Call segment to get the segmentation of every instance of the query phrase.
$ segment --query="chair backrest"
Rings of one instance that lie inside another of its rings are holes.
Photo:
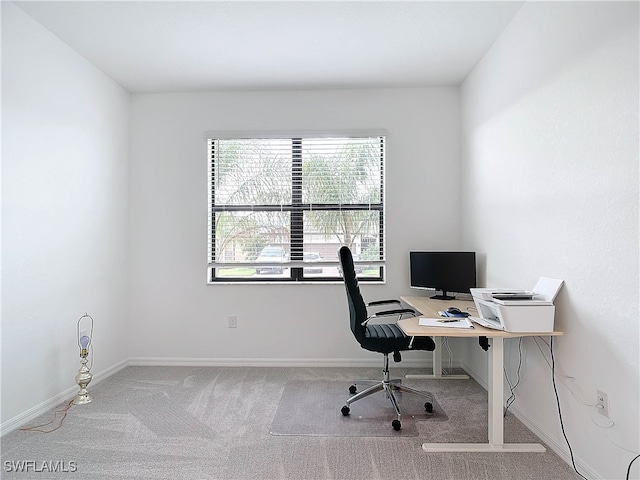
[[[354,266],[352,254],[348,247],[342,246],[339,251],[339,257],[342,269],[342,273],[345,285],[348,303],[350,318],[350,328],[356,339],[360,342],[365,338],[366,327],[362,325],[368,315],[366,305],[360,291]]]

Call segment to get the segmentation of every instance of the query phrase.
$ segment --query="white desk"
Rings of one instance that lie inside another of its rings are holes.
[[[490,329],[474,324],[474,328],[468,329],[419,326],[418,321],[418,316],[397,321],[400,327],[408,336],[455,337],[462,337],[471,338],[486,337],[490,339],[490,347],[488,353],[488,443],[426,443],[421,446],[425,451],[434,452],[546,452],[545,446],[538,444],[504,444],[504,424],[503,420],[504,396],[503,370],[504,360],[504,338],[514,338],[528,336],[554,336],[563,335],[559,330],[549,333],[521,332],[513,333]],[[425,297],[406,296],[401,299],[424,316],[435,317],[438,310],[442,310],[446,302]],[[451,303],[459,304],[463,302],[456,301]]]

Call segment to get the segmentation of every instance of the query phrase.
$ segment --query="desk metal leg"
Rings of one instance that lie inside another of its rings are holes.
[[[504,342],[502,337],[493,337],[491,341],[488,360],[488,443],[477,444],[473,443],[426,443],[422,445],[423,450],[430,452],[546,452],[545,446],[539,444],[504,444],[504,437],[503,404],[504,394],[503,372],[504,358]]]
[[[492,338],[488,361],[488,440],[490,444],[500,444],[504,443],[504,427],[503,406],[504,390],[503,377],[504,355],[504,342],[502,338]]]
[[[435,342],[436,348],[432,351],[433,361],[433,374],[409,374],[404,377],[408,379],[469,379],[469,376],[465,374],[452,374],[442,375],[442,351],[440,339],[436,337]]]

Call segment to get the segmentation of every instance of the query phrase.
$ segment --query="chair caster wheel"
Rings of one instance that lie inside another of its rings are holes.
[[[357,390],[357,389],[356,385],[352,385],[349,387],[349,391],[351,394],[355,394]]]
[[[346,405],[342,407],[341,412],[343,416],[348,416],[350,413],[350,408]]]
[[[392,422],[392,426],[395,431],[399,431],[401,428],[401,422],[398,420],[393,420]]]
[[[433,404],[430,402],[426,402],[424,405],[426,412],[431,413],[433,412]]]

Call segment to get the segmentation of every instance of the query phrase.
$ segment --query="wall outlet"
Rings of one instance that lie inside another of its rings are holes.
[[[230,315],[228,318],[228,327],[231,328],[237,328],[237,316],[235,315]]]
[[[604,416],[608,418],[609,416],[609,408],[608,397],[606,393],[602,391],[598,390],[597,395],[596,407],[599,413]]]

